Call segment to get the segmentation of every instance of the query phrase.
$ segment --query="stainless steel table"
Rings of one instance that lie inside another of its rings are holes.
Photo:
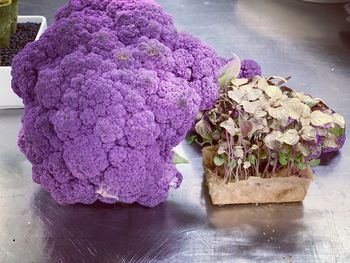
[[[2,110],[0,114],[0,262],[143,262],[350,262],[350,150],[348,142],[341,152],[316,169],[316,178],[304,203],[276,205],[248,205],[217,207],[211,205],[203,179],[200,153],[198,148],[182,143],[183,148],[191,164],[178,166],[184,177],[184,182],[179,190],[170,192],[169,201],[153,209],[149,209],[134,205],[130,206],[97,204],[90,206],[81,205],[61,206],[55,203],[46,192],[32,182],[30,164],[19,151],[16,145],[16,138],[20,123],[21,110]],[[244,58],[254,58],[262,64],[265,74],[292,75],[291,85],[295,88],[321,97],[350,122],[350,26],[345,20],[347,15],[341,5],[320,5],[297,1],[265,0],[206,0],[163,0],[159,2],[172,14],[179,29],[189,31],[215,47],[221,55],[229,56],[232,51]],[[42,1],[28,0],[21,2],[21,14],[45,12],[51,18],[54,6],[63,1]]]

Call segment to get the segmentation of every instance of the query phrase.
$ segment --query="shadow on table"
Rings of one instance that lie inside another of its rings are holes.
[[[147,208],[136,205],[110,205],[97,202],[93,205],[72,205],[62,206],[56,203],[46,191],[40,190],[35,196],[32,204],[34,212],[39,217],[43,224],[43,235],[46,253],[51,262],[119,262],[140,261],[144,262],[162,260],[172,257],[180,250],[185,241],[182,233],[199,223],[200,219],[181,208],[183,207],[170,201],[152,209]]]
[[[210,227],[217,230],[220,229],[224,231],[228,231],[235,236],[233,243],[229,245],[237,256],[248,254],[252,257],[260,250],[265,251],[264,253],[272,255],[277,253],[290,254],[301,249],[303,245],[303,234],[307,228],[303,222],[304,211],[302,203],[277,204],[252,205],[236,205],[214,206],[211,201],[206,184],[203,181],[203,195]],[[227,245],[222,246],[222,251],[228,251]]]

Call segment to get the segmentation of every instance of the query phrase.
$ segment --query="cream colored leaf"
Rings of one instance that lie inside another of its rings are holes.
[[[245,94],[245,92],[243,90],[239,89],[235,89],[232,91],[228,91],[228,97],[238,104],[241,103],[242,99]]]
[[[312,98],[311,96],[307,95],[306,95],[303,93],[294,92],[293,95],[293,96],[297,98],[301,101],[306,104],[310,107],[312,107],[318,104],[321,100],[322,99],[316,98]]]
[[[251,163],[247,161],[245,162],[244,163],[243,168],[246,169],[250,168],[251,167]]]
[[[252,150],[257,150],[259,148],[258,145],[254,144],[253,144],[250,149],[250,150],[254,151]]]
[[[252,128],[251,134],[252,133],[253,135],[256,131],[265,129],[267,126],[267,122],[266,118],[261,118],[255,117],[251,119],[250,118],[250,123],[251,122],[253,127]]]
[[[251,83],[255,86],[259,85],[258,84],[258,83],[262,77],[258,75],[257,75],[252,78],[251,79]]]
[[[326,136],[328,132],[327,129],[322,128],[318,128],[317,131],[317,133],[321,136]]]
[[[249,82],[241,86],[240,85],[240,89],[244,89],[244,90],[252,88],[256,88],[256,85],[251,81],[249,81]]]
[[[305,118],[310,118],[311,116],[311,108],[308,106],[304,104],[303,105],[303,110],[302,117]]]
[[[302,126],[306,126],[310,125],[310,118],[306,118],[302,117],[301,116],[300,121],[302,125]]]
[[[217,153],[220,155],[226,153],[227,143],[221,143],[218,149]]]
[[[293,98],[283,102],[282,105],[286,110],[288,113],[289,117],[290,117],[295,120],[299,120],[299,119],[302,115],[304,111],[304,104],[299,100],[295,98]]]
[[[300,135],[304,140],[309,141],[314,141],[316,138],[317,133],[317,129],[313,128],[315,127],[309,126],[304,126],[299,132]]]
[[[304,126],[309,126],[311,121],[311,108],[305,104],[303,104],[304,109],[303,110],[302,116],[300,118],[300,122],[304,128]]]
[[[267,95],[265,93],[261,93],[263,94],[259,97],[259,101],[264,105],[266,104],[267,105],[271,104],[269,103],[269,99]]]
[[[276,107],[281,106],[284,102],[290,99],[287,95],[283,94],[281,98],[279,100],[273,101],[269,101]]]
[[[311,118],[310,116],[311,122],[314,126],[320,126],[328,124],[333,123],[333,119],[331,115],[325,113],[319,110],[318,110],[311,112]]]
[[[267,112],[263,110],[258,110],[256,111],[254,116],[257,118],[264,118],[267,114]]]
[[[297,131],[294,129],[289,129],[291,130],[287,130],[282,136],[280,136],[278,140],[282,143],[285,143],[289,145],[296,145],[298,142],[300,138]]]
[[[283,126],[287,125],[289,116],[285,108],[281,107],[276,108],[270,107],[268,111],[270,116],[280,121],[281,125]]]
[[[283,126],[281,122],[279,120],[275,119],[273,119],[272,122],[269,123],[269,127],[274,130],[278,130]]]
[[[337,113],[334,113],[332,116],[334,123],[335,123],[342,128],[345,128],[345,120],[343,116]]]
[[[281,146],[279,139],[283,134],[279,131],[273,131],[273,132],[269,134],[264,138],[264,142],[266,146],[270,149],[274,150],[278,150]]]
[[[233,152],[234,156],[236,156],[238,158],[243,158],[244,154],[244,152],[242,148],[240,147],[234,147]]]
[[[274,100],[277,100],[281,98],[283,93],[282,92],[280,88],[272,85],[266,86],[264,90],[267,95]]]
[[[262,90],[266,90],[264,89],[267,88],[269,85],[266,79],[262,77],[256,77],[259,78],[257,85],[257,89],[258,88]]]
[[[225,129],[231,136],[235,136],[239,133],[239,129],[237,128],[235,123],[233,119],[231,118],[228,119],[228,120],[221,123],[220,126],[221,127]]]
[[[243,85],[247,84],[249,80],[246,78],[236,78],[231,81],[233,85],[238,87]]]
[[[256,100],[262,96],[262,92],[261,90],[250,87],[248,88],[243,87],[246,93],[246,96],[247,100],[251,101],[255,101]]]
[[[280,86],[288,82],[288,81],[291,77],[290,76],[285,78],[280,76],[271,76],[269,79],[271,82],[276,83],[277,86]]]
[[[287,101],[289,98],[287,95],[283,94],[281,98],[280,97],[281,102]]]
[[[323,147],[328,148],[338,148],[339,146],[337,139],[338,138],[334,135],[330,133],[328,133],[327,137],[325,139],[322,144]]]
[[[250,114],[244,111],[241,113],[241,119],[244,120],[248,120],[250,118]]]
[[[311,152],[309,148],[310,147],[308,147],[305,145],[301,143],[298,143],[298,152],[299,150],[301,154],[305,157],[309,156]]]
[[[253,114],[257,111],[261,109],[261,102],[259,101],[250,102],[246,101],[244,101],[241,103],[245,111],[251,114]]]

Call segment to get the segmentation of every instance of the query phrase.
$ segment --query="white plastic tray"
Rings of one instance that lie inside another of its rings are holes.
[[[0,67],[0,109],[13,108],[22,108],[23,106],[22,100],[15,94],[11,88],[11,79],[12,81],[11,72],[11,67]],[[38,40],[43,33],[47,27],[47,21],[45,17],[41,16],[18,16],[18,23],[25,23],[27,22],[40,23],[41,25],[35,40]]]

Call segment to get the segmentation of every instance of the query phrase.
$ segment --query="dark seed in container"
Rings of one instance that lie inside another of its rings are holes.
[[[35,39],[40,27],[40,23],[31,23],[27,22],[29,23],[18,23],[16,33],[12,34],[10,41],[9,47],[0,49],[0,66],[11,66],[12,61],[13,57],[23,49],[27,43],[33,42]]]

